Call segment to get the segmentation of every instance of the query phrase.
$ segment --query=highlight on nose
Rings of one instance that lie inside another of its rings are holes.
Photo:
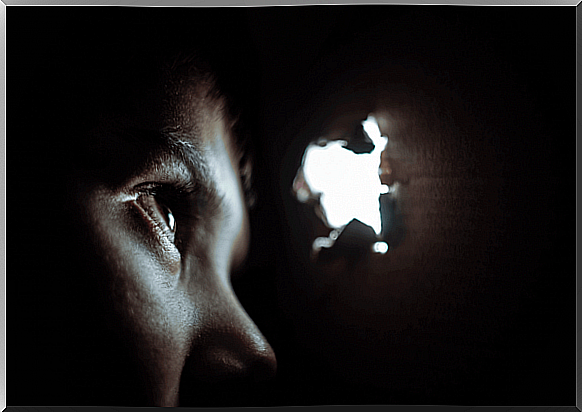
[[[276,371],[276,359],[273,350],[254,325],[240,330],[235,327],[226,327],[221,331],[215,331],[214,335],[202,340],[200,347],[189,357],[196,359],[191,376],[195,379],[203,379],[208,382],[213,383],[233,380],[240,381],[259,382],[274,378]]]
[[[210,406],[234,407],[253,406],[266,406],[261,404],[262,400],[271,393],[276,371],[276,360],[273,352],[269,345],[247,346],[240,342],[230,342],[237,347],[221,344],[212,346],[212,342],[206,342],[211,346],[198,354],[192,355],[182,373],[179,392],[179,405],[203,407]]]
[[[241,308],[240,313],[235,315],[223,317],[219,315],[215,316],[198,336],[187,361],[188,375],[191,379],[199,380],[203,379],[208,382],[218,382],[230,380],[247,380],[260,382],[274,377],[277,365],[274,351],[260,332],[258,328]]]

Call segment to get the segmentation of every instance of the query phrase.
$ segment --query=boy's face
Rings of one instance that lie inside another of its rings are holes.
[[[135,99],[136,106],[122,114],[110,116],[95,129],[94,136],[100,142],[98,150],[103,150],[104,166],[95,171],[81,173],[74,181],[81,227],[86,236],[106,314],[108,327],[121,338],[131,364],[138,365],[135,375],[124,378],[146,395],[138,404],[174,406],[204,398],[204,384],[233,380],[262,380],[274,374],[276,363],[273,351],[240,304],[232,289],[230,277],[243,263],[249,244],[249,224],[239,176],[239,155],[225,117],[213,101],[202,102],[195,88],[177,90],[173,93],[162,87],[145,99]]]

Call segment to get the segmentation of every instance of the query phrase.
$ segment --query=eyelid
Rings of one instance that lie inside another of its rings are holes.
[[[146,192],[154,192],[156,188],[165,187],[174,187],[178,189],[193,190],[194,186],[204,186],[204,182],[201,182],[199,175],[192,170],[181,160],[166,154],[162,156],[161,155],[155,160],[144,166],[125,182],[117,192],[117,197],[119,201],[124,202],[135,200],[140,195]]]
[[[150,184],[165,185],[179,184],[186,185],[192,182],[199,180],[198,176],[195,176],[192,170],[187,167],[185,163],[178,159],[166,158],[165,157],[159,159],[155,162],[150,163],[143,173],[140,173],[127,185],[136,188]]]
[[[201,156],[196,153],[190,153],[185,151],[172,151],[158,152],[148,163],[143,165],[131,178],[127,179],[120,189],[114,191],[114,195],[120,203],[135,202],[142,194],[153,194],[170,202],[169,206],[178,220],[198,218],[201,212],[208,218],[217,213],[223,200],[215,187]],[[198,201],[192,200],[194,195]]]
[[[145,182],[137,185],[133,189],[139,194],[145,194],[154,196],[168,194],[168,193],[180,195],[191,195],[199,189],[199,185],[192,181],[186,181],[184,182],[163,183],[155,182]]]

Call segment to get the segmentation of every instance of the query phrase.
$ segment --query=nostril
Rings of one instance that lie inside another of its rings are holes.
[[[252,400],[251,394],[259,395],[264,387],[271,385],[277,369],[277,361],[273,350],[248,316],[242,310],[225,316],[215,315],[211,323],[198,337],[191,348],[190,354],[183,368],[180,385],[180,404],[186,406],[216,405],[242,398]],[[223,399],[226,391],[230,395],[228,400]]]
[[[237,351],[223,347],[207,348],[204,354],[196,354],[190,358],[186,367],[189,378],[198,381],[204,381],[213,383],[234,380],[265,381],[274,377],[276,373],[276,359],[272,350],[257,351],[252,348],[244,348],[247,350]]]
[[[252,320],[244,310],[232,292],[226,294],[215,296],[211,300],[212,305],[206,313],[201,322],[204,326],[199,329],[191,344],[188,356],[182,370],[180,385],[180,404],[186,406],[218,405],[239,397],[247,398],[245,394],[258,393],[275,376],[277,364],[273,350]],[[228,392],[229,400],[223,399]],[[227,289],[218,288],[219,292]]]

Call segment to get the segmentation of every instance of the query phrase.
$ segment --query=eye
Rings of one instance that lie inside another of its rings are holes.
[[[142,218],[147,224],[151,233],[164,245],[174,250],[174,245],[176,249],[181,249],[188,238],[187,234],[191,228],[195,228],[200,219],[200,210],[205,206],[203,191],[195,180],[185,180],[168,183],[146,182],[134,187],[132,199]]]
[[[177,226],[176,219],[170,208],[169,203],[164,197],[163,195],[153,190],[148,190],[143,192],[137,197],[136,202],[145,212],[152,228],[157,234],[164,236],[173,243],[175,242],[175,237]]]

